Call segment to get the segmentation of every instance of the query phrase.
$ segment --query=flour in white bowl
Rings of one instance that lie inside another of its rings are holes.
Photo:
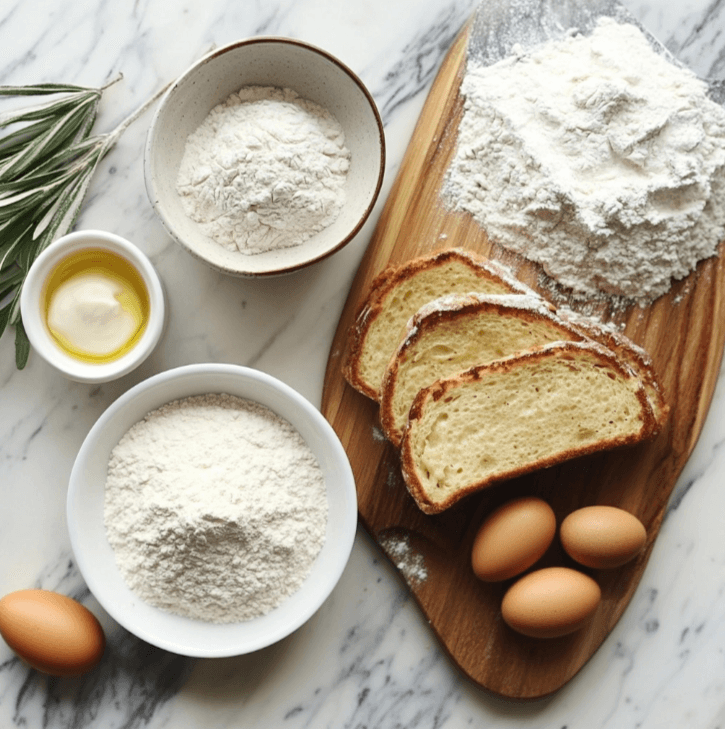
[[[447,174],[443,195],[451,207],[469,212],[495,242],[541,265],[549,276],[582,296],[616,295],[647,303],[670,289],[672,280],[686,277],[700,260],[713,256],[725,235],[725,111],[706,96],[707,84],[655,52],[637,27],[603,18],[590,36],[573,35],[515,55],[489,67],[470,61],[460,87],[466,101],[455,155]]]
[[[177,614],[210,622],[226,623],[247,620],[268,613],[301,587],[324,543],[329,509],[324,479],[315,456],[292,425],[261,405],[234,396],[211,394],[174,401],[154,411],[129,429],[111,453],[106,483],[104,517],[107,536],[121,574],[132,591],[149,604]]]
[[[206,235],[225,248],[247,254],[255,254],[299,245],[332,224],[340,214],[346,199],[345,185],[351,157],[341,125],[328,110],[299,96],[294,90],[271,87],[251,86],[242,89],[214,108],[187,140],[177,179],[177,188],[185,213],[198,224]]]

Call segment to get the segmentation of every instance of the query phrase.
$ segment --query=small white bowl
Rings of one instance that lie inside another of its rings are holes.
[[[120,236],[100,230],[82,230],[65,235],[48,246],[33,263],[24,282],[20,302],[23,325],[33,348],[41,357],[67,377],[78,382],[101,383],[116,379],[130,372],[145,360],[154,349],[162,335],[166,318],[164,294],[161,282],[151,262],[139,248]],[[132,349],[114,361],[102,363],[83,362],[62,350],[48,330],[44,308],[45,286],[48,277],[59,263],[68,256],[86,249],[104,249],[116,254],[132,264],[141,276],[148,292],[149,300],[149,318],[145,330],[140,339]]]
[[[385,142],[382,122],[373,98],[361,81],[347,66],[325,51],[293,39],[258,37],[233,43],[209,53],[189,68],[166,92],[153,117],[147,140],[144,163],[146,188],[152,205],[170,235],[192,254],[217,270],[236,276],[270,276],[297,270],[332,254],[354,238],[372,211],[381,188],[385,165]],[[176,188],[177,176],[188,136],[198,128],[213,108],[244,87],[253,85],[290,88],[303,97],[329,110],[343,128],[347,147],[352,154],[346,184],[346,203],[335,222],[300,245],[251,255],[229,250],[207,237],[196,223],[186,215]]]
[[[240,366],[220,364],[197,364],[179,367],[154,376],[133,387],[111,405],[93,426],[81,447],[72,470],[67,498],[67,520],[71,543],[79,569],[92,593],[111,617],[136,636],[158,647],[183,655],[199,657],[219,657],[245,654],[275,643],[293,632],[309,619],[328,597],[342,574],[351,552],[357,525],[357,503],[354,479],[345,451],[333,429],[317,409],[293,389],[267,374]],[[329,505],[326,539],[308,577],[297,592],[268,614],[245,622],[226,624],[209,623],[172,614],[146,604],[129,589],[116,565],[113,551],[107,540],[104,522],[105,481],[110,453],[127,430],[151,411],[175,399],[208,393],[225,393],[252,400],[270,408],[296,428],[317,458],[324,475]]]

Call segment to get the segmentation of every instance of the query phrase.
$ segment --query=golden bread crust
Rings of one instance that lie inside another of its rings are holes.
[[[411,281],[421,273],[441,269],[452,263],[462,264],[477,278],[489,286],[498,288],[501,293],[533,294],[530,289],[516,280],[501,266],[469,251],[454,248],[417,258],[402,265],[387,267],[372,281],[370,294],[360,307],[348,335],[348,355],[342,367],[343,376],[352,387],[373,400],[379,401],[382,370],[380,374],[380,381],[374,382],[363,371],[363,362],[370,346],[371,330],[379,322],[388,302],[401,284]],[[385,358],[385,364],[396,348],[405,331],[405,324],[420,306],[415,305],[402,312],[398,341],[389,341],[389,354]],[[441,284],[441,290],[426,300],[448,293],[445,286]]]

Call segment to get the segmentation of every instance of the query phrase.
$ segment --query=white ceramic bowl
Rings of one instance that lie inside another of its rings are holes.
[[[34,350],[50,364],[67,377],[78,382],[97,383],[110,381],[129,373],[145,360],[154,349],[162,335],[166,318],[165,300],[162,284],[151,262],[139,248],[120,236],[100,230],[82,230],[65,235],[52,243],[40,254],[31,267],[25,280],[21,294],[21,314],[24,327]],[[107,250],[122,257],[132,264],[144,281],[149,297],[149,318],[145,331],[136,345],[128,352],[114,361],[103,363],[92,363],[80,361],[61,349],[54,340],[47,327],[44,308],[44,289],[47,278],[53,270],[65,257],[83,250],[100,248]]]
[[[292,39],[259,37],[233,43],[210,53],[191,66],[170,88],[163,97],[152,120],[147,140],[144,163],[146,187],[152,205],[169,234],[188,251],[214,268],[229,274],[243,276],[276,275],[300,269],[337,251],[353,238],[367,219],[379,194],[385,168],[385,145],[382,121],[371,94],[349,68],[325,51]],[[252,85],[291,88],[301,96],[327,109],[342,126],[352,156],[346,184],[346,203],[335,222],[299,246],[250,255],[228,250],[206,236],[197,224],[186,215],[176,188],[176,181],[188,136],[199,127],[213,108],[244,87]]]
[[[240,366],[220,364],[195,364],[169,370],[143,381],[125,393],[106,410],[92,428],[81,447],[72,470],[67,499],[67,521],[72,546],[78,566],[90,590],[110,616],[132,633],[151,644],[182,655],[201,657],[219,657],[245,654],[275,643],[290,634],[310,618],[327,598],[339,579],[350,555],[357,524],[357,504],[354,480],[347,456],[333,429],[316,408],[289,386],[262,372]],[[329,505],[326,539],[309,576],[298,591],[270,613],[246,622],[227,624],[218,624],[195,620],[160,610],[143,602],[129,589],[117,567],[104,527],[104,496],[107,468],[110,452],[129,428],[151,411],[175,399],[208,393],[226,393],[255,401],[268,407],[293,425],[317,457],[324,475]]]

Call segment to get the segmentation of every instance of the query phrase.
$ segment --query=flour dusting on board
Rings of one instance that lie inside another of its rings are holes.
[[[413,549],[410,544],[409,536],[391,533],[382,533],[378,535],[378,540],[381,546],[401,573],[408,583],[426,581],[428,574],[423,555]]]
[[[700,260],[713,256],[725,234],[725,111],[707,97],[707,84],[655,52],[639,28],[602,17],[590,35],[571,34],[563,39],[546,42],[526,52],[518,47],[510,57],[488,66],[471,56],[461,87],[465,101],[456,154],[447,175],[443,194],[451,207],[469,212],[497,243],[543,266],[548,275],[583,298],[605,295],[630,298],[645,305],[669,290],[673,281],[687,276]]]

